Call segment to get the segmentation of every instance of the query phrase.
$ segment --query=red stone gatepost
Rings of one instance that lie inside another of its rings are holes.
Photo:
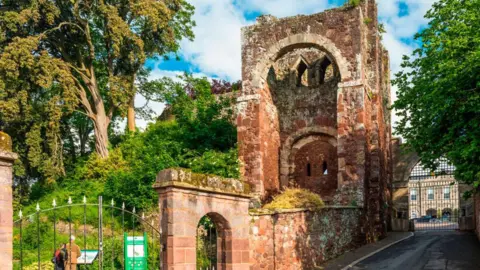
[[[161,226],[163,250],[162,258],[165,269],[196,270],[196,243],[197,229],[200,219],[204,216],[210,217],[216,225],[218,236],[217,265],[216,269],[246,270],[250,268],[249,229],[250,220],[248,211],[250,198],[247,194],[249,190],[248,185],[237,179],[229,179],[213,176],[197,174],[181,169],[167,169],[159,173],[154,187],[159,195],[160,222]]]
[[[0,270],[9,270],[13,269],[13,217],[12,194],[12,166],[14,161],[18,156],[10,151],[12,151],[12,145],[10,137],[6,134],[0,131],[0,263]]]

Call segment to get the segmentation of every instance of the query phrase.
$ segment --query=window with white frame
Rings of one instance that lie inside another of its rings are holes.
[[[410,193],[410,197],[411,201],[416,201],[417,199],[417,190],[415,189],[411,189]]]
[[[444,190],[444,199],[450,199],[450,187],[445,187]]]
[[[427,191],[427,196],[428,200],[434,200],[434,192],[432,188],[429,188]]]

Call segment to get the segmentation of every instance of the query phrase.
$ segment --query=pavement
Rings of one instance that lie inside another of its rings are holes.
[[[471,232],[449,231],[423,231],[421,232],[415,232],[413,236],[409,237],[404,233],[390,233],[387,238],[374,244],[370,244],[348,253],[326,264],[323,269],[380,270],[386,269],[397,270],[476,270],[480,269],[480,243],[475,235]],[[401,241],[402,237],[407,238]]]
[[[354,264],[368,256],[372,255],[373,253],[378,252],[398,242],[413,236],[413,232],[389,232],[387,237],[375,243],[368,244],[361,247],[357,249],[347,252],[340,256],[335,259],[329,261],[322,265],[320,269],[329,270],[333,270],[348,269],[348,266]]]

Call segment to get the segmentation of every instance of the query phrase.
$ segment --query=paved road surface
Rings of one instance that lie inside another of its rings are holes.
[[[480,243],[473,233],[453,231],[428,231],[426,232],[416,232],[414,236],[406,240],[384,250],[355,265],[352,269],[358,270],[363,269],[380,270],[384,269],[401,270],[480,270]]]

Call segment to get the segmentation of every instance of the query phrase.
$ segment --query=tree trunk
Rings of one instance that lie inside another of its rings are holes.
[[[135,114],[135,106],[134,104],[135,96],[133,96],[130,101],[129,104],[127,115],[127,123],[128,129],[130,132],[134,132],[136,131]]]
[[[95,145],[96,151],[99,156],[103,158],[107,158],[109,154],[108,146],[109,142],[108,135],[108,123],[109,121],[104,112],[103,115],[97,113],[96,118],[93,122],[94,122]]]
[[[127,114],[127,123],[128,129],[131,133],[136,131],[135,114],[135,99],[136,87],[135,89],[136,74],[133,74],[131,78],[131,92],[132,96],[129,103]]]

